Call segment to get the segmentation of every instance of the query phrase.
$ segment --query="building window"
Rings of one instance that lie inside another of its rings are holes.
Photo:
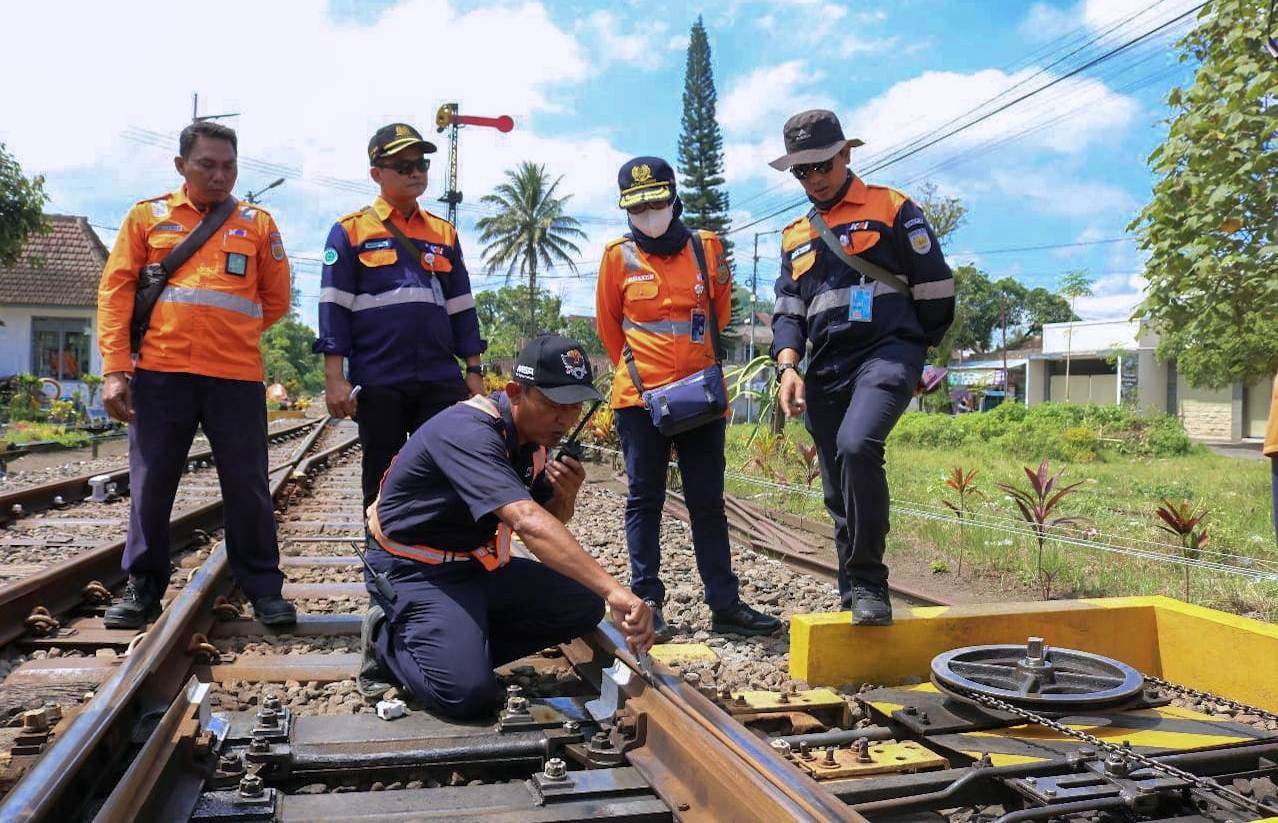
[[[32,374],[41,377],[48,377],[60,380],[78,380],[89,371],[90,320],[81,318],[50,318],[32,317]]]

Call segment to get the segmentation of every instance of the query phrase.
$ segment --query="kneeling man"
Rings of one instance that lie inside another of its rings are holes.
[[[547,453],[579,419],[583,401],[599,399],[582,346],[561,336],[546,334],[533,339],[518,356],[514,379],[503,391],[457,403],[426,422],[410,438],[388,469],[376,500],[368,509],[368,563],[389,581],[396,597],[388,613],[375,606],[364,621],[360,692],[370,698],[384,692],[391,676],[434,713],[458,719],[480,716],[496,708],[502,695],[493,668],[591,631],[603,616],[605,603],[634,651],[646,651],[653,643],[651,608],[607,573],[579,544],[564,525],[572,516],[585,469],[570,457],[547,462]],[[512,533],[542,562],[509,556]]]

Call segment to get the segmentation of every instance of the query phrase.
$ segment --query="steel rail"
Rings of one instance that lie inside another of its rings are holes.
[[[54,507],[54,499],[61,496],[66,503],[76,502],[90,496],[89,482],[91,478],[104,475],[112,482],[122,486],[128,486],[129,470],[128,465],[112,470],[102,471],[49,481],[41,484],[23,487],[0,493],[0,523],[6,524],[16,519],[12,514],[12,507],[19,504],[25,513],[42,511]],[[325,418],[313,418],[268,433],[268,440],[276,440],[322,423]],[[202,460],[212,457],[212,448],[205,446],[189,453],[187,460]]]
[[[602,686],[601,668],[619,660],[632,674],[620,688],[625,696],[625,710],[638,721],[640,745],[625,755],[682,821],[714,821],[725,820],[866,821],[859,815],[778,754],[768,744],[663,665],[640,666],[617,629],[605,620],[596,632],[562,647],[566,656],[585,677]]]
[[[218,595],[228,593],[231,583],[225,545],[220,542],[210,555],[94,697],[15,786],[0,806],[0,819],[20,821],[77,818],[102,781],[116,774],[112,767],[120,754],[132,746],[136,727],[150,717],[162,717],[189,676],[194,661],[187,650],[193,633],[208,633],[215,618],[210,606]],[[273,498],[280,496],[324,428],[320,426],[291,454],[287,462],[270,470],[270,492]],[[112,790],[110,808],[133,807],[119,800],[145,791],[152,781],[146,769],[129,769]],[[312,456],[311,465],[318,464],[358,443],[354,435]]]

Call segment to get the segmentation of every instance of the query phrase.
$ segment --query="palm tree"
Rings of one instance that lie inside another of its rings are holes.
[[[1069,301],[1072,316],[1067,331],[1065,401],[1069,402],[1073,322],[1078,317],[1074,310],[1077,297],[1092,296],[1091,286],[1093,282],[1086,269],[1076,269],[1063,274],[1058,290],[1060,295]]]
[[[544,165],[523,162],[516,170],[506,172],[508,180],[480,200],[482,204],[497,207],[499,213],[476,221],[481,242],[485,244],[483,255],[486,271],[493,275],[503,268],[507,285],[516,273],[527,277],[529,293],[529,339],[537,334],[535,322],[536,282],[538,271],[562,262],[576,274],[575,257],[582,252],[574,240],[584,240],[587,236],[576,219],[563,213],[570,195],[556,197],[555,192],[563,177],[550,181]]]

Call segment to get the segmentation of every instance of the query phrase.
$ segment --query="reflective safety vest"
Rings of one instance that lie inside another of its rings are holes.
[[[505,522],[499,522],[493,535],[486,543],[467,551],[449,551],[418,544],[405,544],[388,537],[381,528],[377,512],[380,501],[380,491],[395,462],[394,458],[379,484],[379,495],[366,511],[369,530],[380,547],[392,555],[432,565],[457,561],[476,560],[490,573],[509,563],[513,531]],[[492,401],[482,396],[474,396],[464,402],[500,418],[500,412]],[[533,481],[544,471],[547,455],[547,448],[539,447],[533,454]]]
[[[137,366],[148,370],[192,373],[215,377],[262,382],[263,366],[259,343],[260,334],[289,310],[290,274],[283,243],[273,218],[257,205],[240,202],[225,223],[197,252],[172,274],[155,307]],[[147,264],[160,262],[205,216],[191,202],[183,189],[136,204],[125,218],[99,283],[98,315],[99,339],[104,373],[134,371],[129,344],[129,329],[139,272]]]
[[[707,297],[712,301],[721,332],[730,321],[732,282],[721,241],[712,231],[698,230],[706,253],[707,282],[702,282],[690,240],[676,256],[647,255],[630,237],[609,243],[601,263],[596,292],[596,322],[600,340],[615,366],[610,404],[615,408],[639,406],[642,402],[625,365],[621,362],[623,346],[629,344],[645,389],[658,388],[702,370],[715,362],[708,325]],[[695,317],[699,337],[693,339]]]

